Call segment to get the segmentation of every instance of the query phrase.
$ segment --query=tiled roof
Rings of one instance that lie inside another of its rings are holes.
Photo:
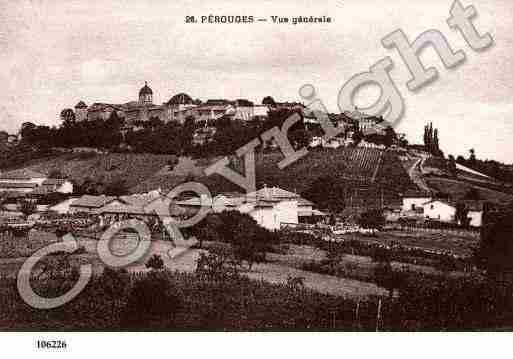
[[[313,206],[314,204],[314,203],[308,200],[301,197],[298,200],[298,205],[309,206]]]
[[[116,199],[116,197],[110,196],[100,195],[102,196],[83,195],[83,196],[77,199],[72,205],[74,207],[80,207],[99,208]]]
[[[95,213],[100,214],[104,213],[123,214],[146,214],[146,211],[140,206],[131,205],[117,204],[108,204],[104,206],[103,206],[95,211]]]
[[[436,202],[444,203],[445,204],[455,208],[456,207],[458,203],[460,203],[464,204],[467,209],[474,211],[482,211],[483,209],[484,203],[487,201],[475,200],[457,200],[459,201],[440,199],[433,199],[433,200],[423,203],[423,205],[427,205]]]
[[[407,190],[403,195],[403,197],[414,198],[430,198],[431,196],[432,195],[427,192],[419,189],[414,189],[416,190]]]
[[[26,195],[26,194],[19,191],[3,191],[1,192],[0,193],[0,198],[7,199],[18,198],[27,196]]]
[[[43,181],[42,185],[45,186],[45,185],[50,186],[56,185],[59,186],[65,183],[68,180],[64,179],[50,178]]]
[[[21,169],[5,172],[1,174],[0,175],[0,179],[23,179],[42,178],[46,178],[46,175],[26,168]]]
[[[36,183],[31,183],[11,182],[0,182],[0,188],[30,188],[30,189],[38,187]]]
[[[131,205],[142,206],[143,206],[156,199],[160,197],[160,193],[146,193],[144,194],[136,194],[124,196],[121,196],[120,199]]]
[[[296,193],[291,192],[277,187],[266,187],[248,194],[248,197],[257,197],[260,199],[264,199],[269,200],[278,201],[286,199],[298,199],[300,196]]]

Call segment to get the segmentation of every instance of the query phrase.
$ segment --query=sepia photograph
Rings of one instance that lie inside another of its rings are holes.
[[[145,342],[144,331],[158,335],[161,343],[189,332],[191,345],[219,332],[266,334],[270,341],[294,332],[299,346],[320,331],[346,341],[376,332],[510,332],[513,328],[513,5],[510,0],[395,0],[263,1],[101,0],[0,0],[0,222],[0,342],[9,342],[10,335],[27,335],[25,345],[34,353],[65,352],[77,347],[80,333],[121,343]]]

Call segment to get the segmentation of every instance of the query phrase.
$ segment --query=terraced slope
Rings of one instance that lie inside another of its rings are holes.
[[[382,198],[397,197],[399,193],[415,186],[411,181],[398,158],[393,152],[375,149],[355,148],[340,148],[336,150],[319,150],[311,151],[304,157],[284,169],[279,169],[277,163],[284,158],[280,152],[275,152],[257,155],[256,163],[257,183],[258,188],[263,185],[276,186],[299,193],[304,192],[318,177],[331,176],[347,184],[348,191],[352,191],[356,202],[364,197]],[[58,170],[79,184],[86,178],[107,183],[113,180],[124,179],[132,192],[143,192],[159,188],[166,191],[185,181],[195,180],[206,184],[213,193],[232,191],[241,191],[242,189],[218,175],[206,177],[202,171],[216,159],[208,160],[204,159],[194,160],[182,158],[177,166],[172,170],[166,165],[173,156],[141,154],[102,154],[84,153],[80,154],[67,154],[38,162],[27,167],[33,170],[48,174],[53,170]]]

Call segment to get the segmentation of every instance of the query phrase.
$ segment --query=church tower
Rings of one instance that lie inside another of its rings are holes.
[[[148,87],[147,82],[145,82],[145,86],[140,89],[139,94],[139,103],[145,105],[149,105],[153,103],[153,97],[152,99],[153,93],[150,87]]]
[[[87,115],[88,111],[87,110],[88,108],[86,104],[82,101],[80,101],[75,107],[75,119],[78,123],[79,122],[87,120]]]

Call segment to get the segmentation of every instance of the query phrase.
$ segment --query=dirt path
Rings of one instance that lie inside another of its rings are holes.
[[[429,187],[425,182],[422,177],[422,165],[425,159],[425,157],[420,157],[410,169],[408,173],[413,182],[421,189],[428,192],[429,193],[431,193],[431,189]]]

